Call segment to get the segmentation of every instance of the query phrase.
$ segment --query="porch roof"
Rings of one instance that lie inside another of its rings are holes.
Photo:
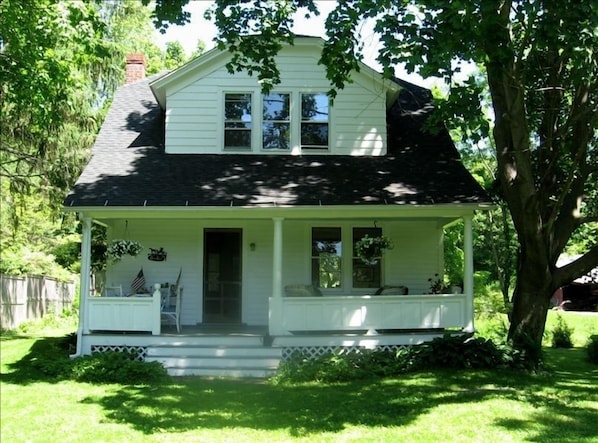
[[[438,204],[489,203],[488,197],[461,163],[459,154],[444,126],[437,135],[422,131],[422,127],[433,108],[429,91],[401,80],[396,80],[403,89],[388,114],[388,155],[376,157],[319,155],[205,154],[166,154],[164,150],[164,115],[148,85],[158,77],[154,76],[119,88],[92,151],[92,157],[64,203],[67,208],[90,207],[183,207],[204,206],[217,207],[234,206],[395,205],[433,205]]]

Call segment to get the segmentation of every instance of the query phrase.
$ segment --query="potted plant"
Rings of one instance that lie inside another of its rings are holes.
[[[429,293],[432,294],[442,294],[447,292],[448,288],[444,281],[444,279],[438,276],[440,275],[434,273],[434,277],[428,279],[429,284],[430,286]]]
[[[121,260],[123,256],[127,255],[135,257],[141,252],[142,248],[139,242],[130,240],[116,239],[111,242],[111,244],[107,247],[106,254],[107,256],[113,263]]]
[[[392,244],[390,240],[384,236],[370,237],[366,234],[363,238],[356,242],[355,247],[356,256],[359,258],[365,263],[369,265],[373,265],[377,264],[384,251],[387,249],[392,249]]]

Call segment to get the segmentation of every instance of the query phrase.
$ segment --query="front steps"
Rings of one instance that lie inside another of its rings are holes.
[[[195,375],[217,377],[247,377],[264,378],[274,375],[282,358],[282,349],[269,347],[263,344],[263,337],[258,336],[229,335],[225,336],[209,335],[179,342],[167,343],[148,346],[145,361],[157,361],[163,364],[169,375],[176,376]]]

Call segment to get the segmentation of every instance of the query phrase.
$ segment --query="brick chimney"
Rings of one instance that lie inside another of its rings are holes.
[[[145,59],[143,54],[129,54],[126,58],[126,78],[125,83],[129,84],[145,78]]]

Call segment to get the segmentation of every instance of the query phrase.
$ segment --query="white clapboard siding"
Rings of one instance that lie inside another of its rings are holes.
[[[189,74],[180,85],[171,87],[167,93],[165,151],[172,154],[183,153],[222,153],[222,106],[223,94],[229,91],[250,92],[254,93],[254,128],[259,131],[260,121],[260,86],[256,79],[242,72],[230,75],[224,65],[227,59],[217,58],[211,66],[198,66],[197,74]],[[330,113],[330,153],[341,155],[380,155],[386,152],[386,93],[378,82],[363,74],[355,75],[355,83],[349,83],[338,94]],[[319,57],[319,48],[301,46],[293,48],[285,48],[276,59],[281,73],[281,84],[274,87],[275,91],[291,93],[308,92],[326,92],[331,88],[323,66],[317,64]],[[255,136],[252,153],[260,153],[259,136]],[[299,127],[296,114],[293,121],[296,133]]]

